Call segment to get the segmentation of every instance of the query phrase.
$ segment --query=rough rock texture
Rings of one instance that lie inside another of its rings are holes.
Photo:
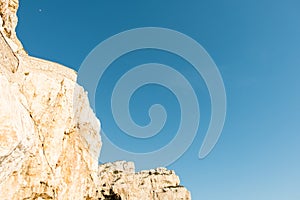
[[[46,199],[54,198],[59,199],[75,199],[79,196],[83,197],[94,194],[96,189],[94,180],[97,180],[98,163],[97,159],[100,152],[101,142],[99,134],[100,124],[89,107],[88,99],[82,88],[75,83],[76,74],[72,71],[53,63],[40,60],[23,55],[12,56],[8,53],[7,55],[1,54],[0,64],[1,68],[0,75],[0,144],[0,199],[33,199],[39,197]],[[18,70],[14,73],[7,67],[3,57],[15,64],[14,69],[19,65]],[[4,37],[0,36],[2,50],[8,48],[3,41]]]
[[[132,200],[150,199],[157,200],[169,200],[190,199],[190,194],[184,187],[179,185],[180,182],[178,176],[175,175],[174,171],[171,171],[164,168],[159,168],[154,170],[146,171],[142,171],[138,173],[135,173],[134,168],[134,163],[121,161],[114,163],[109,163],[99,166],[99,170],[98,174],[99,180],[99,184],[97,188],[102,188],[102,193],[106,198],[113,197],[117,199]]]
[[[0,30],[3,35],[10,46],[13,52],[24,53],[25,53],[23,47],[18,39],[16,35],[15,29],[17,25],[18,20],[16,14],[19,5],[18,0],[1,0],[0,3],[0,17],[1,15],[0,22]]]
[[[17,22],[16,11],[18,7],[18,0],[0,0],[0,109],[0,200],[39,199],[98,199],[147,200],[190,199],[190,194],[185,188],[179,185],[179,179],[173,172],[163,168],[135,173],[134,163],[121,161],[98,166],[98,159],[101,147],[100,128],[100,123],[91,109],[84,89],[76,84],[76,73],[72,70],[58,64],[28,56],[16,36],[15,29]]]

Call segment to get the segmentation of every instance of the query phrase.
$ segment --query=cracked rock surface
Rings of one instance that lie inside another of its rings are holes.
[[[134,164],[130,162],[121,161],[99,165],[98,160],[101,148],[100,123],[90,107],[87,96],[83,88],[76,83],[76,74],[73,70],[52,62],[39,59],[27,55],[16,35],[15,30],[17,23],[16,13],[18,6],[18,0],[0,0],[0,107],[0,200],[39,199],[81,199],[152,200],[162,200],[191,199],[190,194],[184,187],[180,186],[179,179],[174,172],[163,168],[135,173]]]

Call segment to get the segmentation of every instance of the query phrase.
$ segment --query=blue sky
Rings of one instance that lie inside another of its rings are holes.
[[[300,86],[300,2],[295,0],[278,1],[264,0],[258,1],[218,0],[205,1],[201,0],[181,1],[177,0],[129,1],[104,1],[100,0],[78,1],[21,0],[19,15],[18,35],[30,55],[54,61],[78,70],[82,62],[91,50],[102,41],[118,33],[129,29],[149,26],[169,28],[186,34],[201,44],[215,61],[223,78],[227,94],[227,118],[221,137],[213,151],[203,161],[197,158],[210,118],[210,101],[208,91],[201,77],[197,77],[189,64],[176,56],[162,51],[149,50],[133,52],[115,61],[108,72],[104,82],[107,84],[97,89],[96,108],[97,116],[101,119],[103,128],[112,140],[122,147],[132,151],[145,152],[159,148],[168,142],[175,134],[180,118],[180,110],[176,99],[169,90],[156,85],[142,87],[134,95],[130,103],[132,117],[139,125],[146,125],[149,121],[147,115],[148,107],[154,103],[161,103],[168,112],[168,119],[162,132],[155,137],[145,141],[129,138],[120,131],[113,121],[111,113],[107,105],[113,84],[124,71],[135,65],[150,62],[159,62],[172,66],[190,79],[199,99],[201,112],[200,128],[194,142],[185,154],[169,167],[178,173],[183,184],[191,191],[193,199],[220,200],[248,200],[283,199],[296,200],[300,199]]]

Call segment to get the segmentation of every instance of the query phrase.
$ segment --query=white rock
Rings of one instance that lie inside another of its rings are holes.
[[[179,185],[179,179],[174,172],[163,168],[135,173],[134,163],[130,162],[120,161],[98,165],[98,158],[101,150],[100,123],[90,107],[86,93],[83,88],[76,83],[76,73],[72,70],[58,64],[28,56],[16,36],[15,29],[17,22],[16,12],[18,7],[18,0],[0,0],[0,88],[0,200],[37,199],[55,199],[59,200],[68,199],[76,200],[91,199],[116,199],[129,200],[140,199],[147,200],[190,199],[190,193],[184,188]]]

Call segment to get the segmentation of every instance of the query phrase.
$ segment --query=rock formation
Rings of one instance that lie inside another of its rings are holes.
[[[100,123],[91,109],[84,89],[76,83],[76,73],[72,70],[55,63],[31,57],[24,50],[14,31],[17,24],[16,12],[18,7],[18,0],[0,0],[0,107],[0,200],[56,199],[60,200],[69,199],[90,199],[145,200],[163,200],[190,199],[190,193],[183,187],[179,185],[179,179],[174,172],[163,168],[135,173],[134,163],[122,161],[98,165],[98,158],[101,150]]]

